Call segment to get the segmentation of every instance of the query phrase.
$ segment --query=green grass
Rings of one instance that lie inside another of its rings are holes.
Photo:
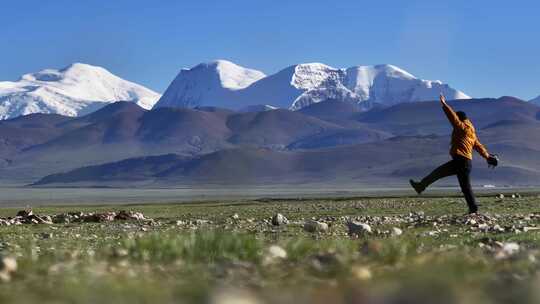
[[[403,235],[395,237],[382,233],[349,238],[344,217],[387,216],[394,217],[422,211],[429,217],[446,215],[458,218],[466,211],[464,202],[458,198],[369,198],[215,202],[184,204],[82,207],[75,206],[34,208],[34,213],[51,215],[70,211],[99,212],[124,209],[139,211],[156,220],[155,226],[137,222],[82,223],[45,225],[0,226],[0,251],[3,256],[17,257],[18,268],[9,281],[0,284],[0,302],[43,303],[219,303],[220,295],[255,298],[262,303],[351,303],[355,302],[409,303],[537,303],[540,299],[536,286],[540,283],[539,231],[494,233],[471,231],[467,225],[448,222],[438,228],[430,220],[420,223],[373,224],[372,229],[383,231],[396,227],[403,229]],[[482,212],[501,216],[497,221],[501,226],[540,225],[536,219],[521,224],[518,216],[538,212],[540,200],[534,195],[527,197],[500,201],[490,197],[480,198]],[[480,246],[496,242],[518,242],[523,250],[514,256],[504,259],[495,259],[495,253]],[[328,232],[313,234],[302,230],[302,221],[314,218],[331,223]],[[287,252],[287,257],[269,262],[265,259],[270,245],[278,245]],[[276,227],[264,221],[279,211],[292,221],[289,225]],[[201,225],[175,225],[178,220],[189,222],[198,219],[211,221]],[[0,216],[14,216],[16,209],[0,209]],[[428,233],[440,229],[436,236]],[[236,213],[240,219],[231,218]]]

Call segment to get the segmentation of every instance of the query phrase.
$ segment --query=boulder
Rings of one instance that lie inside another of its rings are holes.
[[[271,220],[272,225],[277,226],[285,225],[289,223],[289,220],[283,215],[279,213],[276,213],[272,218],[272,222]]]

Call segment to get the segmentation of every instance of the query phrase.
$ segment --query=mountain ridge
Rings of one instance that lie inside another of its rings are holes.
[[[81,116],[92,112],[110,103],[118,101],[128,101],[136,103],[145,109],[150,109],[159,98],[159,94],[138,84],[120,78],[102,67],[81,63],[75,63],[60,69],[46,69],[33,73],[24,74],[16,81],[0,81],[0,119],[6,119],[34,113],[54,113],[66,116]]]
[[[437,80],[423,80],[396,66],[387,64],[368,66],[355,66],[347,68],[336,68],[317,62],[292,65],[270,75],[243,67],[225,60],[220,60],[216,63],[200,64],[190,69],[182,69],[178,75],[171,83],[155,107],[183,107],[214,106],[237,109],[264,104],[270,106],[295,110],[329,99],[344,101],[361,105],[363,109],[370,109],[376,104],[392,105],[403,102],[435,100],[442,91],[449,99],[470,99],[468,95]],[[249,73],[258,77],[247,77],[241,86],[225,86],[230,81],[222,78],[232,75],[230,83],[237,83],[242,74]],[[221,73],[219,66],[230,67],[225,70],[235,70],[236,72]],[[214,75],[219,75],[219,81],[210,81]]]
[[[437,101],[408,103],[362,112],[353,105],[333,100],[327,100],[296,111],[282,109],[254,112],[238,112],[212,107],[188,108],[159,108],[148,111],[133,103],[123,102],[112,104],[84,117],[66,117],[54,114],[34,114],[0,122],[0,167],[3,179],[30,182],[49,174],[69,171],[80,167],[98,165],[132,158],[172,154],[182,158],[182,162],[172,167],[185,172],[190,168],[200,168],[186,176],[169,175],[174,180],[218,181],[226,177],[232,181],[249,182],[251,177],[260,177],[260,181],[287,180],[287,172],[291,173],[291,183],[338,178],[347,180],[360,179],[367,181],[401,180],[395,177],[415,172],[420,174],[448,158],[448,147],[451,128]],[[540,118],[540,107],[511,97],[449,102],[456,110],[466,111],[477,129],[480,140],[491,150],[501,156],[510,175],[498,177],[498,183],[518,177],[520,183],[540,169]],[[145,171],[147,167],[143,160],[138,174],[151,178]],[[210,167],[214,162],[232,175]],[[168,182],[164,172],[159,178],[159,182]],[[202,159],[200,166],[189,160]],[[203,156],[226,150],[209,158]],[[265,169],[264,162],[276,167]],[[237,180],[234,172],[241,172]],[[241,152],[259,150],[267,152]]]

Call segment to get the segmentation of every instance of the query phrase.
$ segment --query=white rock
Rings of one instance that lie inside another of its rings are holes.
[[[477,223],[477,221],[473,219],[468,219],[466,222],[466,224],[472,225],[476,225]]]
[[[520,248],[519,244],[518,244],[514,242],[510,242],[508,243],[504,243],[503,247],[502,249],[506,252],[510,254],[514,254],[518,252],[519,252]]]
[[[209,302],[211,304],[260,304],[262,303],[256,295],[246,290],[238,289],[223,289],[213,294]]]
[[[0,271],[4,271],[8,273],[11,273],[16,271],[17,269],[17,262],[15,258],[11,257],[3,257],[1,260]]]
[[[373,233],[371,228],[368,224],[352,221],[348,222],[347,221],[347,225],[349,230],[349,235],[360,235]]]
[[[200,225],[205,225],[210,223],[210,221],[208,220],[198,219],[195,221],[195,225],[199,226]]]
[[[0,271],[0,281],[3,282],[9,282],[11,280],[11,276],[10,273],[2,271]]]
[[[281,247],[277,245],[273,245],[269,247],[268,247],[263,258],[263,264],[267,265],[272,264],[280,260],[283,260],[287,258],[287,252]]]
[[[520,245],[514,242],[508,242],[506,243],[502,243],[502,246],[495,256],[496,259],[503,259],[507,258],[516,254],[520,251]]]
[[[283,215],[279,213],[277,213],[272,217],[272,221],[271,221],[274,226],[278,226],[285,225],[289,223],[289,220]]]
[[[489,230],[489,226],[487,224],[483,223],[483,224],[478,225],[478,229],[484,232],[487,232]]]
[[[493,228],[494,231],[499,232],[503,232],[506,230],[499,225],[497,223]]]
[[[304,229],[305,231],[313,233],[318,232],[326,232],[328,229],[328,224],[324,223],[325,222],[320,222],[312,220],[308,220],[304,225]]]
[[[398,236],[402,235],[403,232],[402,229],[395,227],[393,227],[392,230],[392,236]]]
[[[368,267],[362,266],[354,266],[351,270],[351,272],[354,277],[355,278],[361,281],[364,281],[369,280],[372,278],[372,274]]]
[[[123,248],[118,248],[114,250],[114,255],[118,257],[124,257],[128,255],[129,255],[129,251],[127,249]]]
[[[11,274],[15,272],[17,269],[17,262],[15,258],[11,257],[2,257],[0,261],[0,281],[5,282],[7,282],[11,280]]]

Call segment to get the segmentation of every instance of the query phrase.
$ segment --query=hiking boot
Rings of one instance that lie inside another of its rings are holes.
[[[425,189],[425,187],[419,182],[415,182],[414,180],[410,179],[409,182],[412,187],[417,193],[417,194],[421,194]]]

